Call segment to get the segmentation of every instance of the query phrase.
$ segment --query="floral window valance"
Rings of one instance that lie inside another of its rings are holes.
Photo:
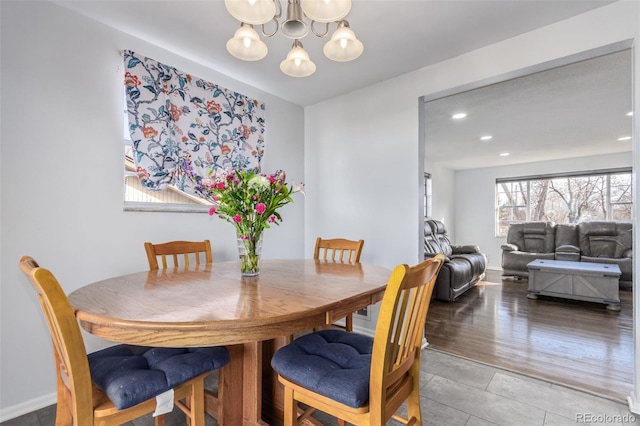
[[[182,173],[184,161],[189,162],[188,168],[197,175],[206,176],[211,169],[227,168],[260,170],[260,164],[264,152],[265,108],[262,103],[151,59],[136,54],[130,51],[124,51],[126,102],[136,171],[143,186],[150,190],[161,190],[172,184],[190,194],[202,195],[193,188],[194,182]]]

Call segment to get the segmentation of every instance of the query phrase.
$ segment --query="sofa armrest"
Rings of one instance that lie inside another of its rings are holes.
[[[425,253],[424,258],[425,260],[428,259],[435,257],[438,253]],[[444,263],[446,263],[450,262],[450,257],[446,256],[445,257]]]
[[[513,252],[511,251],[519,251],[519,247],[517,245],[513,244],[504,244],[500,246],[503,251]]]
[[[632,249],[628,249],[624,251],[622,255],[623,258],[632,258],[633,256],[633,251]]]
[[[480,248],[476,245],[461,245],[457,246],[451,246],[452,252],[452,254],[463,254],[480,253]]]
[[[555,252],[555,260],[562,261],[572,261],[576,262],[580,261],[581,253],[579,247],[570,244],[560,245],[560,246],[556,247]]]
[[[561,245],[557,247],[556,247],[555,251],[556,253],[560,252],[565,253],[580,253],[580,248],[573,245]]]

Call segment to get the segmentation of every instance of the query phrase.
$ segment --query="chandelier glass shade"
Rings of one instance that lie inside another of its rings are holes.
[[[266,57],[268,50],[266,44],[262,41],[253,26],[262,25],[262,36],[271,37],[279,31],[286,37],[294,40],[292,48],[280,65],[281,72],[294,77],[305,77],[314,74],[316,67],[303,47],[300,39],[305,37],[310,30],[317,37],[326,37],[329,33],[331,23],[337,23],[337,28],[323,49],[325,56],[333,61],[342,62],[354,60],[362,54],[364,46],[356,37],[345,18],[351,10],[351,0],[287,0],[286,19],[280,24],[280,20],[283,16],[283,10],[279,0],[225,0],[225,6],[230,14],[242,24],[226,45],[229,53],[236,58],[247,61],[256,61]],[[265,24],[274,23],[276,29],[271,32],[265,31]],[[324,32],[318,32],[314,24],[324,24]]]
[[[308,54],[303,47],[299,40],[295,40],[292,48],[287,55],[286,59],[281,62],[280,67],[281,71],[286,74],[293,77],[306,77],[314,73],[316,69],[316,65],[311,61]]]
[[[260,39],[258,33],[253,29],[252,25],[247,24],[243,24],[235,33],[233,38],[229,39],[226,45],[228,51],[236,58],[247,61],[256,61],[262,59],[267,55],[268,51],[267,45]]]
[[[356,37],[352,30],[350,29],[347,21],[340,21],[337,29],[332,36],[330,41],[325,44],[323,50],[326,57],[334,61],[343,62],[353,60],[361,55],[364,49],[363,44]]]

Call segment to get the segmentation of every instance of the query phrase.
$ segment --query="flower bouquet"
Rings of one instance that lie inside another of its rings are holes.
[[[195,190],[214,204],[209,211],[209,215],[215,215],[233,224],[236,229],[241,266],[241,271],[244,276],[254,276],[259,274],[259,263],[261,248],[262,232],[273,224],[278,225],[283,220],[277,210],[287,204],[293,201],[291,195],[297,192],[303,193],[303,183],[290,185],[285,182],[286,176],[284,171],[279,170],[272,174],[260,174],[253,170],[245,170],[226,169],[210,171],[208,177],[202,178],[191,174],[190,178],[195,184]]]

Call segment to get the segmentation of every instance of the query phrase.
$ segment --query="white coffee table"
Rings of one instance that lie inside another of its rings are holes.
[[[620,310],[619,286],[619,278],[621,274],[619,266],[615,264],[566,261],[536,259],[527,265],[529,273],[528,299],[537,299],[541,295],[602,303],[606,304],[608,309],[616,311]]]

